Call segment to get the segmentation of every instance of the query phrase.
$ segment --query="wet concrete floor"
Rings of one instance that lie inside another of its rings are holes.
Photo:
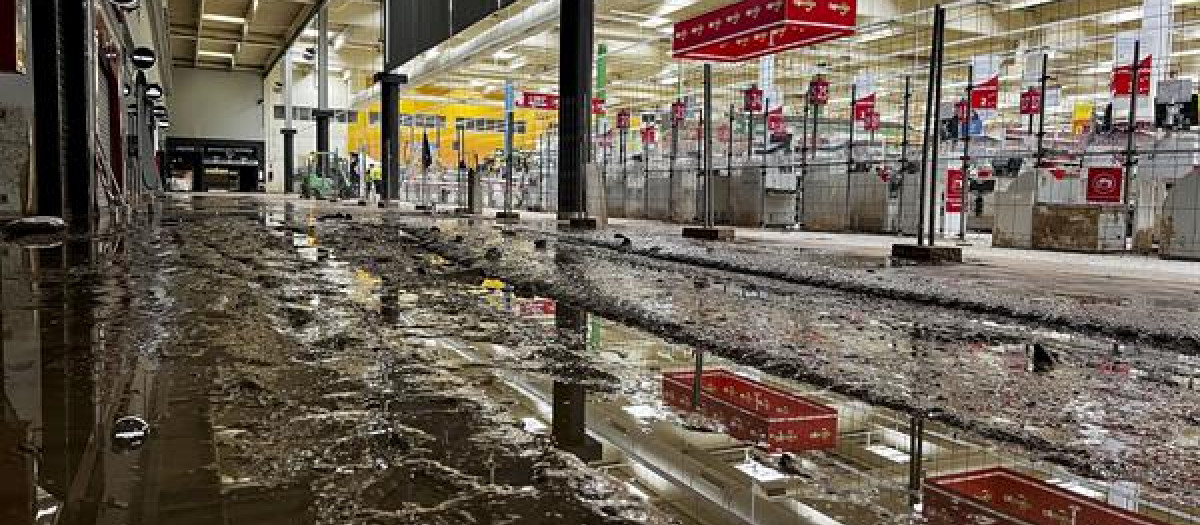
[[[737,370],[837,406],[842,421],[838,449],[806,456],[807,475],[783,477],[787,497],[765,497],[742,470],[753,450],[721,433],[692,432],[660,402],[659,372],[690,367],[697,352],[685,341],[586,313],[581,305],[628,323],[621,309],[577,301],[582,294],[618,298],[670,326],[715,325],[721,338],[752,348],[765,342],[793,352],[788,365],[858,373],[857,381],[901,384],[903,394],[885,392],[884,401],[900,400],[925,379],[877,348],[898,339],[907,355],[914,323],[902,305],[840,298],[775,301],[802,295],[790,285],[636,260],[592,248],[542,247],[533,236],[477,224],[241,198],[178,198],[125,230],[39,246],[0,244],[3,402],[0,406],[0,479],[9,480],[0,491],[0,523],[360,523],[910,523],[904,443],[909,417],[894,401],[871,407],[854,390],[831,388],[816,375],[779,373],[778,361],[709,357],[711,365]],[[923,454],[929,473],[1002,465],[1085,485],[1038,450],[964,431],[961,426],[932,422],[924,434],[934,448]],[[918,338],[936,367],[977,367],[979,377],[1001,370],[1025,326],[1002,326],[985,319],[973,321],[978,338],[949,337],[933,328]],[[1115,436],[1100,405],[1071,405],[1089,431],[1050,430],[1046,419],[1025,416],[1009,422],[1055,443],[1086,440],[1112,447],[1135,441],[1160,455],[1195,452],[1197,420],[1178,419],[1175,447],[1155,446],[1130,428]],[[1168,523],[1193,523],[1196,466],[1186,464],[1169,471],[1183,488],[1154,494],[1143,508]],[[1094,349],[1074,360],[1057,382],[1086,385],[1106,379],[1079,372],[1099,360],[1101,343],[1068,333],[1063,347]],[[1018,415],[1024,401],[1011,384],[957,385],[977,378],[941,378],[961,389],[992,388],[986,399]],[[1143,398],[1148,418],[1194,417],[1195,396],[1171,386],[1170,407],[1192,403],[1192,412],[1156,408],[1160,398]],[[959,356],[946,361],[935,342],[988,355],[986,369]],[[116,423],[124,416],[144,417],[150,429],[145,437]],[[951,409],[1006,414],[965,399]],[[462,261],[452,245],[469,246],[474,261]],[[1141,383],[1109,391],[1127,400]],[[574,292],[563,293],[561,278],[571,279]],[[436,223],[436,246],[425,236]],[[1024,386],[1045,383],[1030,375]]]

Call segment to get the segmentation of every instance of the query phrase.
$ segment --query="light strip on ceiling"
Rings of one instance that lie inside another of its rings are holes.
[[[242,17],[224,15],[212,13],[207,13],[202,15],[202,19],[206,21],[227,23],[234,24],[240,24],[244,25],[246,23],[246,19]]]

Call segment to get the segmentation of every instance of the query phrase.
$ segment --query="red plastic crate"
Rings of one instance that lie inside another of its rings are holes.
[[[981,523],[1024,525],[1165,525],[1158,521],[1111,505],[1105,502],[1083,496],[1009,469],[998,467],[927,479],[924,485],[924,512],[930,525],[961,525]]]
[[[772,451],[789,452],[835,448],[837,441],[837,410],[827,406],[724,370],[709,370],[702,374],[701,413],[724,423],[731,435],[739,439],[766,443]],[[692,411],[692,385],[694,374],[689,371],[663,374],[663,398],[665,403],[680,410]]]

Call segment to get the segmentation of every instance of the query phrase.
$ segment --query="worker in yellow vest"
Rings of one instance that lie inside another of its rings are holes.
[[[382,168],[377,165],[371,165],[368,171],[368,175],[370,183],[374,190],[375,195],[382,199],[383,195],[383,189],[382,185],[383,175]]]

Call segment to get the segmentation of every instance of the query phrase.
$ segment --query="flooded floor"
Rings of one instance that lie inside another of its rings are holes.
[[[1168,524],[1200,524],[1200,421],[1186,357],[1171,348],[1125,343],[1115,355],[1108,338],[1022,320],[831,289],[605,247],[593,236],[559,233],[543,227],[498,228],[496,224],[241,197],[172,198],[159,212],[91,237],[0,243],[0,362],[4,372],[0,390],[0,524],[95,524],[634,524],[816,523],[879,524],[923,522],[912,506],[912,461],[926,477],[1002,465],[1101,500],[1119,479],[1140,486],[1140,513]],[[800,467],[784,468],[781,457],[730,436],[728,429],[668,407],[663,401],[662,373],[695,369],[698,360],[837,409],[837,446],[788,457]],[[885,271],[891,262],[862,256],[843,261],[821,255],[804,265]],[[1028,372],[1025,344],[1035,340],[1056,355],[1052,373]]]

